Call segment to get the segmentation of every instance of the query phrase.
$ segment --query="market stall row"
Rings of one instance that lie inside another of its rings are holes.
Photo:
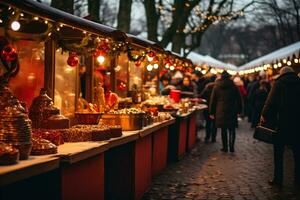
[[[159,73],[166,70],[189,72],[193,70],[191,61],[167,51],[150,41],[141,39],[122,32],[63,12],[34,1],[26,0],[5,0],[0,3],[0,95],[0,164],[5,166],[0,166],[1,199],[16,199],[20,197],[34,199],[140,199],[143,193],[149,185],[152,177],[160,172],[169,162],[180,159],[192,147],[196,140],[196,110],[207,109],[201,100],[180,99],[180,93],[176,90],[170,92],[171,96],[159,97]]]

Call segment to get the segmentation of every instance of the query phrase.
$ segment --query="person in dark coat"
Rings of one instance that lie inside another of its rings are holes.
[[[210,106],[210,114],[212,119],[215,119],[215,123],[217,128],[221,128],[221,131],[223,147],[220,151],[227,152],[228,150],[228,135],[227,131],[229,131],[229,143],[230,151],[234,153],[235,134],[236,136],[235,129],[237,125],[237,115],[241,112],[242,108],[242,102],[240,94],[238,89],[230,78],[230,76],[225,70],[221,75],[221,79],[217,81],[212,92]]]
[[[210,118],[209,113],[209,108],[208,110],[204,110],[203,113],[206,123],[205,127],[206,131],[205,139],[205,143],[207,143],[211,140],[212,143],[216,142],[217,129],[215,126],[215,122],[214,120]],[[202,98],[206,100],[208,107],[210,104],[210,100],[213,89],[215,85],[215,82],[211,82],[206,85],[204,89],[200,95],[200,98]]]
[[[266,81],[265,80],[261,80],[259,83],[259,87],[254,93],[253,99],[254,99],[253,108],[253,112],[252,119],[253,125],[255,128],[258,124],[260,120],[261,113],[268,95],[268,85]]]
[[[300,79],[291,67],[283,67],[280,71],[280,75],[275,82],[269,94],[265,104],[262,112],[261,121],[268,127],[273,129],[277,129],[278,134],[274,142],[274,179],[268,182],[272,185],[276,185],[281,186],[283,179],[283,161],[284,149],[285,145],[291,145],[293,151],[295,163],[295,184],[300,185],[300,130],[299,124],[300,108],[299,104],[300,100]]]

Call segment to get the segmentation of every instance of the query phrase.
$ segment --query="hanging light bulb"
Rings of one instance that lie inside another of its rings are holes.
[[[97,61],[101,64],[103,64],[105,60],[105,57],[101,55],[97,57]]]
[[[18,31],[19,30],[21,26],[19,22],[17,21],[13,21],[11,24],[11,29],[14,31]]]
[[[273,68],[274,67],[275,70],[278,66],[277,64],[274,64]]]
[[[151,57],[147,55],[147,59],[150,63],[151,62],[153,61],[153,57]]]
[[[280,62],[276,65],[278,65],[278,67],[282,67],[282,64]]]
[[[159,66],[156,62],[153,66],[154,69],[158,69],[159,67]]]
[[[150,65],[146,65],[148,66],[146,67],[148,71],[152,71],[153,67],[153,65],[149,64]]]
[[[295,58],[294,61],[296,63],[298,63],[299,62],[297,58]]]
[[[169,69],[170,67],[169,63],[168,62],[165,66],[165,68]]]
[[[287,59],[283,59],[283,63],[287,63]]]
[[[290,66],[292,64],[291,61],[287,61],[287,65]]]
[[[172,65],[170,67],[171,72],[172,71],[176,68]]]

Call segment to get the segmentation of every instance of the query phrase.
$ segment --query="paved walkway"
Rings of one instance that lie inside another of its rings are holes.
[[[150,189],[143,197],[144,200],[153,199],[157,200],[162,199],[185,199],[228,200],[232,199],[237,200],[300,200],[300,188],[295,188],[293,184],[293,165],[292,152],[288,149],[285,154],[286,158],[285,163],[285,177],[283,189],[274,188],[269,186],[267,181],[272,178],[273,164],[272,166],[273,158],[272,146],[264,143],[258,142],[252,138],[252,129],[251,131],[247,122],[240,122],[240,126],[237,130],[236,153],[224,153],[219,151],[221,144],[220,131],[218,132],[217,143],[204,144],[203,142],[199,142],[193,150],[179,162],[169,165],[158,177],[154,178]],[[204,132],[200,130],[201,141],[203,141]]]

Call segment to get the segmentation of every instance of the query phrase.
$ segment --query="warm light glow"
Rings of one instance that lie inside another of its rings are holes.
[[[169,69],[169,67],[170,67],[168,63],[165,65],[165,68]]]
[[[101,55],[97,57],[97,61],[101,64],[105,61],[105,57]]]
[[[148,66],[146,67],[148,71],[152,71],[153,67],[153,65],[149,64],[150,65],[146,65]]]
[[[282,64],[280,62],[276,65],[278,65],[278,67],[282,67]]]
[[[173,66],[174,65],[170,66],[170,70],[172,70],[172,71],[176,68]]]
[[[21,26],[19,22],[17,21],[13,21],[11,24],[11,29],[14,31],[18,31],[19,30]]]
[[[216,70],[212,68],[210,71],[212,74],[217,74],[217,71]]]
[[[202,70],[201,72],[204,76],[207,72],[206,70]]]
[[[287,64],[289,66],[292,64],[291,61],[288,61]]]
[[[294,59],[294,62],[297,63],[299,62],[298,59]]]
[[[38,20],[40,19],[37,17],[32,18],[37,21]]]
[[[48,24],[48,20],[45,20],[44,23],[47,24]]]
[[[117,72],[121,70],[121,66],[119,65],[118,64],[115,68],[116,73]]]
[[[154,69],[158,69],[159,67],[159,66],[156,62],[153,66]]]
[[[147,60],[150,62],[154,61],[153,60],[153,57],[147,56]]]
[[[287,63],[287,59],[283,59],[283,63]]]
[[[276,69],[278,67],[277,63],[276,65],[275,63],[273,67]]]

